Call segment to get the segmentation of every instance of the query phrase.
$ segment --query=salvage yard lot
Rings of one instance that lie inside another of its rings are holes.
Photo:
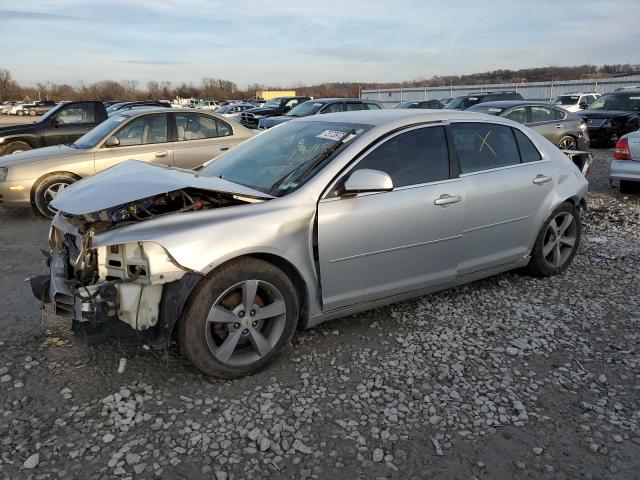
[[[575,479],[636,479],[640,466],[640,307],[638,293],[640,197],[623,195],[608,186],[607,175],[611,150],[594,150],[595,162],[591,170],[589,208],[584,218],[582,247],[566,275],[536,280],[517,272],[339,320],[297,335],[287,353],[269,368],[255,376],[227,382],[206,378],[181,357],[176,346],[166,352],[152,352],[125,338],[88,349],[73,337],[64,321],[41,312],[23,279],[46,270],[39,250],[45,247],[48,222],[23,209],[0,211],[3,308],[0,342],[0,478],[213,478],[222,479],[295,478],[499,479],[516,478]],[[128,359],[123,374],[117,372],[120,358]]]

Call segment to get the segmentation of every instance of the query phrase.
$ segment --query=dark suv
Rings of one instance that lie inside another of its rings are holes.
[[[611,146],[623,135],[640,129],[640,90],[627,89],[605,94],[592,102],[586,110],[583,110],[577,113],[586,120],[589,135],[594,142],[606,147]]]
[[[270,100],[265,103],[264,106],[246,110],[242,113],[241,120],[241,124],[248,128],[258,128],[258,126],[260,119],[276,116],[282,116],[288,113],[291,109],[299,104],[311,99],[310,97],[304,96],[292,96],[290,97],[277,97]]]
[[[481,103],[493,101],[514,100],[523,100],[523,96],[514,91],[495,91],[493,92],[487,92],[473,93],[461,96],[455,97],[444,106],[445,109],[465,110],[474,105]]]

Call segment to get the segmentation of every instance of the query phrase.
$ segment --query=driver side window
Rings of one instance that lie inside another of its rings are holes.
[[[520,107],[516,108],[504,115],[504,117],[516,122],[523,124],[527,123],[526,122],[526,109],[523,107]]]
[[[128,146],[149,144],[162,143],[167,142],[167,115],[155,115],[138,118],[125,125],[115,134],[118,138],[120,142],[119,147]]]
[[[82,124],[89,124],[95,122],[95,107],[93,103],[81,103],[77,104],[72,104],[62,108],[56,115],[59,119],[61,124],[65,125]]]
[[[386,141],[371,152],[353,170],[370,169],[382,171],[388,174],[392,179],[394,188],[449,179],[449,158],[444,127],[426,127],[412,130],[400,134]]]

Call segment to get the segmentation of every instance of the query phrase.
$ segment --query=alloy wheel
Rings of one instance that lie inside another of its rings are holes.
[[[209,349],[216,359],[228,365],[246,365],[256,362],[271,352],[283,334],[286,322],[286,305],[282,294],[270,283],[260,280],[246,280],[235,285],[224,291],[213,304],[208,314],[205,329],[206,341]]]
[[[575,150],[577,146],[576,141],[571,137],[566,137],[562,139],[558,145],[559,149],[570,150]]]
[[[577,225],[573,215],[567,212],[561,212],[552,219],[545,232],[543,244],[543,256],[546,263],[553,268],[560,268],[566,263],[576,245],[577,237]]]
[[[57,210],[50,206],[51,203],[69,184],[63,182],[59,182],[51,185],[45,190],[44,195],[45,202],[49,210],[53,213],[57,213]]]

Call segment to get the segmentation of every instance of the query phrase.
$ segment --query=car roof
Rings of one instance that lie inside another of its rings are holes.
[[[206,114],[210,115],[214,112],[209,112],[205,110],[196,110],[192,108],[172,108],[153,106],[143,106],[143,107],[127,110],[117,111],[111,112],[112,116],[120,115],[121,116],[132,117],[145,114],[152,113],[191,113]]]
[[[328,98],[310,99],[303,103],[305,103],[309,102],[314,103],[314,102],[319,103],[328,103],[342,101],[352,101],[366,103],[366,102],[377,103],[377,102],[373,100],[353,98],[348,98],[336,97],[334,98]]]
[[[487,115],[473,112],[438,109],[431,110],[425,109],[381,109],[379,110],[364,110],[334,113],[304,117],[294,121],[315,121],[319,122],[326,121],[336,122],[355,123],[374,125],[383,125],[403,120],[419,122],[432,122],[452,120],[487,120]]]
[[[524,105],[538,105],[550,107],[556,107],[546,102],[542,101],[511,100],[502,100],[498,101],[494,101],[479,103],[470,108],[477,107],[495,107],[510,108],[515,106]]]
[[[628,94],[636,95],[640,95],[640,89],[623,89],[625,90],[620,90],[612,92],[610,92],[604,95],[630,95]]]

